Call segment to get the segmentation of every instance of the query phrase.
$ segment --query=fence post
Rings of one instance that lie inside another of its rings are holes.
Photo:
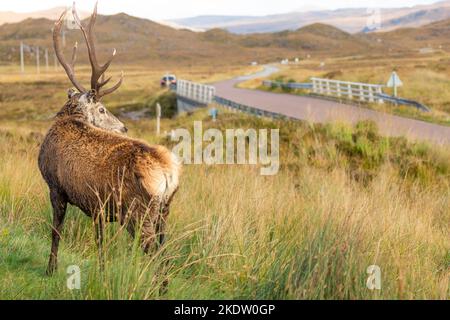
[[[36,66],[37,74],[40,74],[40,50],[38,46],[36,48]]]
[[[46,68],[46,72],[50,71],[49,70],[49,62],[48,49],[45,49],[45,56]]]
[[[362,101],[365,101],[364,92],[364,90],[363,85],[361,85],[359,86],[360,94],[359,92],[360,96],[360,100]]]
[[[348,96],[351,101],[353,99],[352,86],[349,82],[348,87]]]
[[[369,86],[369,100],[370,102],[374,102],[374,98],[373,87],[371,86]]]
[[[340,97],[341,97],[341,84],[340,82],[336,82],[337,92],[337,96]]]
[[[325,80],[326,82],[326,93],[327,95],[331,95],[330,87],[330,83],[329,80]]]
[[[24,45],[22,41],[20,44],[20,57],[21,69],[21,73],[24,73],[25,72],[24,63]]]
[[[383,87],[379,86],[377,88],[377,94],[382,94],[382,88]],[[378,102],[379,104],[383,104],[384,102],[384,100],[380,97],[378,97]]]

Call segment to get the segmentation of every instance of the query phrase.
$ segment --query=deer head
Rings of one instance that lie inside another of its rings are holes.
[[[70,63],[67,62],[63,53],[60,39],[61,29],[68,10],[64,11],[60,18],[55,24],[53,31],[53,38],[55,53],[60,63],[65,70],[68,77],[78,92],[71,89],[68,94],[69,101],[59,114],[73,114],[82,115],[86,121],[95,126],[107,130],[124,134],[127,130],[123,123],[107,110],[101,101],[103,97],[116,91],[121,85],[123,81],[123,71],[118,82],[113,87],[106,89],[102,88],[111,81],[111,77],[105,79],[105,74],[113,59],[116,54],[115,48],[111,57],[104,65],[100,65],[97,60],[93,31],[97,15],[97,2],[87,27],[84,26],[79,17],[74,4],[72,11],[75,21],[82,32],[86,43],[92,71],[90,89],[86,89],[78,80],[75,76],[75,66],[77,55],[78,44],[75,43],[72,54],[72,58]]]

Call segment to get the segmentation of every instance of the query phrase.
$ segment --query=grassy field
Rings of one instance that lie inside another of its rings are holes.
[[[124,230],[115,225],[107,226],[105,271],[100,274],[92,222],[77,209],[69,208],[60,248],[59,271],[52,279],[44,275],[50,248],[51,209],[45,185],[37,168],[37,152],[42,138],[51,122],[49,118],[65,101],[66,84],[61,83],[63,77],[52,74],[40,76],[0,75],[1,97],[0,120],[0,299],[212,299],[231,298],[256,299],[448,299],[450,295],[450,241],[449,237],[450,205],[450,149],[423,144],[412,144],[401,138],[381,138],[372,123],[361,123],[353,128],[338,124],[315,126],[300,122],[277,122],[221,111],[218,122],[210,121],[207,110],[162,121],[162,132],[181,127],[192,128],[193,120],[203,120],[204,128],[280,128],[281,168],[278,175],[271,177],[260,176],[258,166],[185,166],[180,190],[173,204],[168,224],[168,239],[163,249],[153,256],[145,256]],[[106,102],[114,112],[146,104],[161,92],[157,81],[162,72],[136,69],[129,69],[124,87]],[[125,120],[132,136],[153,143],[173,145],[168,139],[155,137],[155,123],[152,119]],[[235,67],[221,70],[177,70],[177,74],[195,80],[210,81],[242,73],[242,69]],[[367,269],[371,264],[380,266],[382,273],[382,290],[369,291],[366,286]],[[66,268],[77,264],[81,269],[81,290],[68,290]],[[163,273],[171,280],[166,294],[159,294]]]
[[[410,145],[402,139],[391,140],[378,137],[370,124],[361,124],[356,128],[341,126],[313,127],[298,123],[275,123],[234,114],[224,114],[218,123],[210,123],[205,111],[163,123],[165,129],[181,126],[190,128],[192,119],[203,119],[205,125],[223,129],[227,127],[282,127],[282,170],[275,177],[261,177],[257,168],[246,166],[186,166],[180,191],[175,201],[168,225],[168,241],[163,251],[152,257],[143,256],[137,244],[130,241],[129,235],[115,224],[107,227],[107,261],[104,275],[98,272],[98,262],[91,221],[75,208],[69,209],[60,252],[60,272],[52,278],[44,276],[50,243],[51,208],[47,196],[47,189],[40,176],[36,165],[39,137],[30,129],[3,128],[0,135],[0,236],[0,298],[96,299],[211,298],[280,299],[421,299],[426,298],[445,299],[449,297],[450,245],[448,234],[450,188],[449,183],[450,166],[448,150],[438,150],[425,145]],[[382,269],[382,290],[373,292],[366,288],[366,268],[374,263]],[[66,287],[66,268],[70,265],[81,266],[82,290],[69,291]],[[154,128],[148,123],[131,123],[131,136],[138,136],[150,142],[158,142],[151,134]],[[165,270],[171,280],[167,295],[159,296],[160,270]]]
[[[392,57],[386,58],[378,56],[372,57],[368,56],[324,59],[325,60],[310,59],[301,61],[298,65],[291,65],[284,67],[279,73],[272,75],[271,79],[279,81],[310,82],[311,76],[346,81],[379,84],[386,84],[393,70],[397,72],[405,86],[398,88],[398,95],[403,98],[414,100],[424,104],[433,110],[428,114],[410,107],[402,106],[398,107],[388,104],[381,105],[373,104],[366,106],[381,111],[441,124],[450,125],[450,70],[449,66],[450,56],[446,53],[441,52],[430,55],[419,55],[407,57]],[[259,78],[240,85],[246,88],[256,88],[263,89]],[[385,88],[384,93],[393,94],[392,88]],[[322,62],[326,63],[323,67],[319,66]]]
[[[19,121],[48,120],[62,107],[66,99],[68,89],[72,86],[63,70],[44,72],[38,75],[30,70],[25,75],[20,74],[18,67],[0,66],[0,122],[7,120]],[[208,65],[195,67],[179,67],[175,70],[160,69],[152,68],[147,70],[140,67],[127,66],[124,71],[125,77],[122,87],[114,96],[105,98],[105,104],[113,111],[141,108],[163,92],[160,87],[159,79],[168,72],[174,73],[181,79],[187,79],[200,82],[214,82],[258,70],[259,67],[242,66],[214,67]],[[79,66],[76,73],[78,78],[84,83],[90,83],[90,67],[84,66]],[[109,74],[118,78],[121,70],[112,70]]]

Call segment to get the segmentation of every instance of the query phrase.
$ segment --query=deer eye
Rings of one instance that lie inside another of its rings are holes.
[[[99,111],[99,112],[103,114],[107,111],[103,108],[100,108]]]

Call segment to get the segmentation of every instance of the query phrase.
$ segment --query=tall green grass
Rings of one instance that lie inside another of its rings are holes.
[[[403,139],[381,138],[372,124],[362,123],[353,128],[341,125],[312,126],[298,122],[276,122],[223,112],[215,124],[209,120],[206,111],[162,122],[165,130],[178,127],[192,127],[192,120],[204,120],[204,128],[280,128],[282,169],[277,176],[260,177],[258,168],[250,166],[185,166],[180,190],[175,198],[168,224],[167,244],[151,257],[142,253],[137,242],[116,224],[108,225],[105,242],[106,258],[105,272],[100,272],[92,222],[77,209],[69,208],[60,247],[59,271],[52,278],[44,276],[50,247],[51,210],[46,187],[38,172],[36,160],[40,136],[24,125],[20,130],[9,127],[0,131],[0,299],[313,299],[449,299],[450,254],[449,223],[450,219],[449,150],[422,144],[412,144]],[[373,291],[366,289],[367,269],[371,264],[380,266],[382,273],[382,289]],[[167,143],[151,135],[152,126],[146,120],[130,124],[132,136],[139,136],[149,141]],[[68,290],[66,268],[77,264],[81,269],[81,290]],[[160,288],[166,276],[169,280],[168,293],[161,293]]]

